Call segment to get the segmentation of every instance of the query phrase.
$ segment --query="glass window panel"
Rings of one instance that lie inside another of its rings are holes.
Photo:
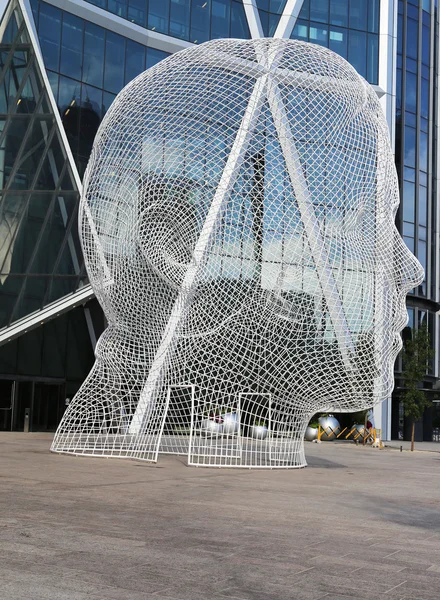
[[[378,55],[379,51],[379,40],[378,35],[372,34],[368,34],[367,47],[367,80],[372,84],[377,84],[378,80],[378,65],[379,59]]]
[[[418,70],[418,65],[416,60],[406,57],[406,70],[412,73],[417,74]]]
[[[110,107],[112,103],[116,96],[116,95],[110,93],[104,92],[103,95],[103,105],[102,116],[104,116]]]
[[[329,21],[331,24],[343,27],[347,27],[348,23],[348,9],[346,0],[330,0],[330,19]]]
[[[168,28],[170,5],[170,0],[149,0],[148,17],[148,28],[156,31],[164,33],[168,33]]]
[[[210,9],[211,5],[210,0],[205,0],[202,2],[191,2],[191,22],[190,41],[197,43],[201,43],[209,39],[210,21]],[[225,7],[224,3],[218,2],[212,2],[212,15],[216,12],[221,14]],[[228,37],[226,36],[218,35],[215,37]]]
[[[419,220],[419,224],[426,227],[427,223],[427,187],[419,185],[419,207],[418,212]]]
[[[269,0],[256,0],[256,3],[259,10],[269,11]]]
[[[416,138],[416,130],[411,127],[405,126],[404,139],[404,165],[416,168],[415,167],[415,162]]]
[[[211,26],[211,37],[214,39],[218,38],[229,37],[230,14],[231,10],[231,4],[230,0],[213,0],[212,3]]]
[[[420,121],[420,127],[422,131],[427,132],[428,132],[428,120],[424,118],[421,118]]]
[[[269,0],[269,11],[273,13],[280,14],[282,13],[286,3],[286,0]],[[309,4],[310,0],[304,0],[305,3]]]
[[[57,102],[58,98],[58,88],[59,78],[58,74],[51,71],[47,71],[47,74],[52,91],[53,94],[56,102]]]
[[[400,13],[398,16],[398,22],[397,43],[397,50],[398,54],[403,54],[403,17]]]
[[[404,169],[404,179],[411,182],[415,182],[415,169],[414,169],[406,167]]]
[[[61,30],[61,11],[58,9],[46,3],[40,3],[39,28],[39,40],[46,68],[58,71],[59,67],[60,44]]]
[[[429,12],[430,8],[425,8],[426,6],[430,7],[430,0],[423,0],[423,10],[426,11],[422,13],[422,21],[424,25],[430,26],[431,17],[430,16]],[[435,0],[435,4],[437,7],[437,0]]]
[[[427,186],[427,174],[419,171],[419,183],[424,186]]]
[[[419,168],[423,171],[428,172],[428,134],[420,131],[419,144],[420,144],[419,149]]]
[[[329,0],[310,0],[310,20],[326,23],[328,23],[329,17]]]
[[[12,179],[13,169],[18,165],[17,158],[21,148],[25,143],[24,139],[30,123],[30,117],[26,116],[11,120],[4,138],[2,152],[4,184],[12,187],[15,189],[29,189],[29,182],[25,172],[21,172],[19,167]]]
[[[419,240],[418,245],[417,257],[425,271],[426,271],[427,259],[427,243],[424,241]]]
[[[415,184],[410,182],[404,181],[403,192],[403,218],[405,222],[415,223]]]
[[[107,30],[106,35],[106,50],[105,57],[104,80],[104,87],[106,90],[117,94],[123,88],[124,80],[125,45],[125,38]]]
[[[107,9],[111,12],[123,18],[126,18],[127,14],[127,0],[108,0],[108,5]]]
[[[269,37],[273,37],[275,33],[277,27],[279,23],[280,17],[271,13],[269,15]]]
[[[22,272],[22,268],[23,238],[19,239],[18,234],[22,217],[26,208],[27,196],[15,193],[5,195],[0,206],[0,271],[3,285],[0,290],[5,292],[5,276],[12,272]],[[5,297],[1,297],[0,308],[4,298]]]
[[[81,86],[80,82],[63,76],[60,77],[59,96],[58,101],[60,110],[62,117],[64,112],[67,108],[72,107],[76,105],[80,98],[80,90]]]
[[[416,2],[412,3],[413,4],[415,4],[415,6],[411,5],[411,3],[410,0],[407,5],[407,15],[411,18],[417,21],[418,19],[418,13],[417,4]]]
[[[145,70],[145,55],[146,51],[145,47],[131,40],[127,40],[126,44],[125,67],[125,84],[134,79],[134,78]]]
[[[348,58],[349,61],[361,76],[366,77],[366,55],[367,35],[365,32],[355,31],[349,31]]]
[[[87,0],[87,1],[96,6],[106,9],[107,1],[108,0]]]
[[[231,38],[246,39],[250,38],[250,34],[249,30],[245,16],[243,5],[232,0],[231,7]]]
[[[155,49],[151,48],[148,48],[147,51],[146,68],[151,68],[149,67],[153,66],[165,58],[166,58],[170,55],[169,54],[160,50]]]
[[[367,26],[367,11],[368,3],[364,0],[349,0],[349,27],[356,29],[365,30]]]
[[[424,64],[429,66],[430,62],[430,28],[423,25],[422,30],[422,61]]]
[[[308,22],[304,21],[297,20],[293,31],[291,37],[293,39],[297,39],[303,41],[307,41],[309,40],[308,33]]]
[[[269,13],[265,11],[259,10],[260,21],[262,26],[264,36],[266,37],[268,36],[269,20]]]
[[[147,4],[146,0],[128,0],[128,11],[127,16],[128,20],[141,26],[146,27],[147,12],[146,11]]]
[[[102,90],[88,86],[82,85],[82,94],[80,114],[80,131],[78,151],[78,167],[82,176],[85,170],[92,148],[93,142],[101,121],[102,105]]]
[[[410,252],[414,254],[415,250],[414,242],[414,238],[410,238],[410,237],[405,236],[403,237],[405,245],[407,246],[410,251]]]
[[[32,8],[32,12],[35,24],[38,31],[38,8],[39,4],[38,0],[30,0],[31,8]]]
[[[415,225],[412,223],[403,222],[403,235],[411,237],[414,237],[415,235]]]
[[[329,34],[329,48],[340,55],[346,59],[347,58],[348,36],[348,30],[335,27],[331,27]]]
[[[81,79],[81,74],[83,47],[83,37],[84,21],[64,11],[63,19],[61,53],[60,72],[73,78]]]
[[[309,19],[310,17],[310,0],[303,0],[303,2],[301,10],[299,16],[299,18],[304,19]],[[269,9],[272,11],[272,8]]]
[[[380,0],[369,0],[365,3],[368,5],[368,31],[370,32],[379,33],[379,28],[380,6]]]
[[[104,38],[105,30],[102,28],[90,22],[86,22],[85,28],[84,43],[83,72],[83,81],[97,87],[102,87],[103,83],[104,45],[105,47]]]
[[[407,44],[406,53],[410,58],[417,59],[418,39],[418,22],[412,19],[407,19]]]
[[[420,110],[422,118],[429,119],[429,88],[430,88],[428,80],[421,78],[421,98],[420,102],[421,102]]]
[[[17,305],[13,317],[15,321],[43,307],[43,303],[50,279],[49,277],[30,277],[32,276],[26,278],[24,288],[24,292],[21,299]]]
[[[319,23],[310,23],[309,36],[310,42],[326,47],[328,47],[328,30],[326,27],[322,27]]]
[[[190,0],[171,0],[170,5],[170,35],[182,39],[189,39],[190,9]]]
[[[430,76],[429,67],[425,65],[422,65],[421,73],[423,78],[429,80]]]
[[[402,84],[402,69],[397,69],[396,76],[397,77],[396,84],[396,106],[397,112],[400,112],[402,108],[402,92],[401,88]]]
[[[426,242],[427,238],[427,228],[422,226],[419,226],[418,231],[419,229],[419,240],[422,240]]]
[[[405,124],[411,127],[416,127],[417,122],[417,118],[416,114],[405,111]]]

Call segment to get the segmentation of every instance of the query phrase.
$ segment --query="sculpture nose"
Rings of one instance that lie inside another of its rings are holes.
[[[398,272],[397,283],[398,286],[405,294],[419,285],[424,280],[424,269],[418,260],[408,248],[401,237],[396,230],[395,241],[395,255],[396,275]]]

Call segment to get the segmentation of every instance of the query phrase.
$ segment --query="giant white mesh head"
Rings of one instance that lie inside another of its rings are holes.
[[[289,40],[217,40],[175,54],[136,78],[118,95],[100,127],[84,181],[80,230],[89,277],[110,324],[98,343],[95,367],[67,410],[53,444],[53,450],[79,453],[130,456],[154,460],[158,451],[189,454],[190,464],[242,466],[304,466],[303,439],[309,417],[318,411],[355,411],[372,406],[389,395],[393,384],[393,364],[400,347],[400,332],[406,322],[405,295],[421,278],[421,267],[404,245],[393,223],[400,196],[386,122],[374,91],[345,60],[325,48]]]

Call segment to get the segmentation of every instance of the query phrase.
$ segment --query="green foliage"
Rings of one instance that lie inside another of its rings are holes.
[[[434,353],[431,347],[430,342],[429,333],[426,326],[422,326],[417,331],[413,331],[412,338],[407,340],[404,344],[403,353],[403,369],[402,376],[404,381],[405,391],[402,397],[405,415],[415,421],[419,420],[422,416],[425,408],[432,404],[427,398],[425,393],[421,388],[427,369],[428,361],[433,357]]]
[[[264,420],[260,419],[256,419],[253,424],[256,426],[267,427],[266,422]]]

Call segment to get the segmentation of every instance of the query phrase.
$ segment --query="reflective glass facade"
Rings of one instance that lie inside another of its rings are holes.
[[[379,28],[380,0],[305,0],[291,38],[306,41],[328,47],[348,60],[364,78],[373,84],[378,84],[379,46]]]
[[[0,214],[0,328],[77,289],[82,281],[86,280],[77,229],[78,194],[43,83],[33,50],[18,7],[13,13],[2,41],[0,87],[0,169],[1,187]]]
[[[80,175],[84,174],[96,132],[102,119],[116,95],[126,84],[143,71],[169,55],[165,52],[147,47],[46,3],[33,0],[32,5],[33,15],[48,76]]]
[[[242,2],[233,0],[86,0],[91,3],[141,26],[151,30],[195,43],[201,43],[210,39],[225,38],[249,38],[250,36]]]

